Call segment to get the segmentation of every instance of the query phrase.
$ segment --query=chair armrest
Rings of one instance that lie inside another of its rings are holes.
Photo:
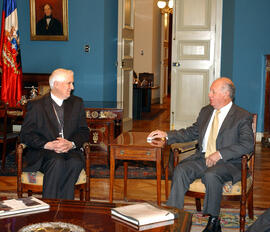
[[[197,147],[198,141],[196,140],[193,141],[180,143],[177,143],[171,144],[171,149],[173,153],[173,165],[174,167],[182,160],[187,158],[193,154],[194,154],[195,151]]]
[[[21,143],[17,145],[16,150],[16,157],[17,171],[17,175],[20,176],[22,172],[22,159],[23,151],[27,146],[26,144],[22,143]]]
[[[86,162],[87,164],[88,160],[90,165],[90,160],[89,162],[90,158],[90,143],[89,142],[85,142],[82,147],[84,152]]]
[[[28,146],[27,145],[23,143],[19,143],[21,144],[18,144],[17,149],[24,149]]]
[[[23,151],[27,146],[27,145],[23,143],[19,143],[16,148],[17,162],[19,159],[19,157],[22,158]]]
[[[247,161],[248,162],[253,158],[254,154],[254,152],[251,152],[251,153],[243,155],[242,158],[245,158],[246,155]]]
[[[17,191],[18,197],[22,197],[22,188],[21,177],[23,169],[23,162],[22,158],[24,149],[28,146],[27,145],[22,143],[18,143],[16,147],[16,157],[17,173]]]
[[[89,153],[90,151],[90,143],[89,142],[85,142],[82,147],[83,147],[84,151],[89,149]]]
[[[254,165],[250,163],[253,162],[254,162],[254,152],[251,152],[251,153],[243,155],[241,158],[241,163],[242,169],[245,168],[246,165],[249,169],[250,165]],[[253,168],[251,171],[253,172]]]
[[[198,141],[197,140],[193,140],[195,141],[180,143],[175,143],[171,145],[171,149],[174,151],[174,150],[178,150],[179,153],[181,153],[196,149],[196,147],[198,143]]]
[[[85,161],[86,175],[89,179],[90,177],[90,144],[89,142],[85,142],[83,145],[84,152],[85,156]]]
[[[252,181],[254,181],[254,161],[255,155],[254,157],[254,152],[251,152],[251,153],[243,155],[241,158],[241,182],[242,190],[244,193],[245,194],[247,190],[246,191],[247,183],[247,178],[250,176],[252,176]]]

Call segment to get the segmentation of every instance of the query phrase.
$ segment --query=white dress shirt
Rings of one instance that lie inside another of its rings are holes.
[[[219,121],[218,132],[224,120],[228,113],[231,108],[232,104],[232,102],[229,103],[220,109],[220,112],[218,116]],[[203,150],[204,153],[206,150],[206,148],[210,131],[214,117],[216,111],[217,111],[216,108],[213,112],[207,128],[202,144]],[[222,156],[220,153],[221,157],[222,159]]]

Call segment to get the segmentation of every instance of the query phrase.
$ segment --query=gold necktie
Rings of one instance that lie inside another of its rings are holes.
[[[221,111],[217,110],[214,117],[210,131],[209,138],[208,136],[208,141],[206,150],[205,157],[206,158],[210,155],[216,151],[216,140],[218,131],[219,121],[218,116],[220,112]]]

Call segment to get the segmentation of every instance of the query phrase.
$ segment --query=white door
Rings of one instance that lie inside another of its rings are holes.
[[[168,65],[169,45],[169,22],[170,18],[168,13],[162,13],[161,22],[161,61],[160,59],[161,64],[160,71],[161,75],[160,80],[160,104],[163,104],[163,98],[168,94],[167,90],[168,82]]]
[[[173,15],[172,62],[171,98],[171,129],[177,129],[189,126],[195,121],[201,108],[205,105],[209,103],[208,98],[209,87],[214,80],[219,77],[220,73],[221,39],[222,11],[222,0],[175,0]]]
[[[133,82],[133,50],[134,28],[134,0],[119,0],[118,3],[118,57],[117,80],[117,101],[123,103],[123,107],[124,111],[123,116],[123,131],[127,131],[132,129],[132,120]]]

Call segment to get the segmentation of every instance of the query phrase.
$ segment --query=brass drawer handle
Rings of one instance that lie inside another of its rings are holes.
[[[124,151],[122,150],[120,150],[120,155],[124,155]],[[146,155],[149,155],[147,156],[151,155],[151,152],[146,152]]]

